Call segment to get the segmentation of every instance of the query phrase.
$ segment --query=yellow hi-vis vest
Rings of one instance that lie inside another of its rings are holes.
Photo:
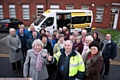
[[[69,66],[69,77],[75,76],[78,72],[78,71],[83,72],[85,71],[85,66],[82,58],[80,54],[76,51],[74,51],[78,54],[76,56],[72,56],[70,57]],[[54,56],[57,61],[58,64],[58,61],[61,55],[61,52],[60,51],[55,54],[54,55]]]

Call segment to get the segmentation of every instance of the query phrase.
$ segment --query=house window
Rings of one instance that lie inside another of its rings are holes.
[[[9,14],[10,18],[16,18],[16,14],[15,5],[9,5]]]
[[[81,9],[84,10],[89,10],[89,6],[81,6]]]
[[[53,10],[58,10],[59,9],[59,5],[50,5],[50,9]]]
[[[66,5],[66,10],[73,10],[74,8],[74,6],[72,5]]]
[[[97,6],[96,14],[96,18],[95,22],[102,22],[104,11],[104,7],[102,6]]]
[[[3,16],[3,8],[1,4],[0,7],[0,19],[1,19],[5,18]]]
[[[29,20],[30,19],[29,12],[29,5],[24,5],[22,6],[23,10],[23,19],[25,20]]]
[[[37,19],[39,19],[41,14],[44,12],[44,8],[43,5],[37,5],[37,11],[36,9],[37,13]]]

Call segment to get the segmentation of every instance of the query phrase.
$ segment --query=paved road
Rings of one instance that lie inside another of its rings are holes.
[[[5,43],[6,35],[7,37],[8,33],[0,33],[0,55],[1,53],[4,54],[8,53],[8,51],[7,47]]]
[[[5,37],[9,34],[7,33],[0,33],[0,78],[5,77],[9,78],[12,77],[18,78],[19,77],[23,77],[22,74],[23,76],[22,71],[19,71],[16,73],[13,72],[12,69],[11,65],[9,61],[9,56],[7,47],[5,41]],[[110,69],[111,67],[110,73],[107,80],[120,80],[120,52],[119,54],[120,50],[119,48],[118,51],[118,55],[117,56],[111,64]],[[103,39],[105,39],[105,36],[103,34],[99,33],[99,36],[102,42]],[[100,77],[100,80],[104,80],[102,78],[103,73]],[[98,30],[94,30],[91,32],[95,32]]]
[[[12,70],[12,66],[9,61],[9,56],[8,52],[9,54],[8,49],[5,41],[6,39],[6,35],[7,37],[8,33],[0,32],[0,78],[3,77],[10,77],[8,78],[13,77],[22,77],[22,71],[20,71],[16,73],[15,74]]]

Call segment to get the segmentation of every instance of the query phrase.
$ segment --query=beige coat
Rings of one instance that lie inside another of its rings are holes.
[[[57,41],[59,42],[54,45],[53,54],[58,53],[56,52],[60,51],[60,45],[59,41]]]

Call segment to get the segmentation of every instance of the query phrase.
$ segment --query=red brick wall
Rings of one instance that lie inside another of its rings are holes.
[[[54,4],[59,5],[60,9],[66,9],[66,5],[74,5],[74,9],[80,9],[82,5],[88,5],[90,10],[94,11],[93,12],[93,22],[92,26],[98,28],[109,28],[110,15],[111,5],[111,4],[115,2],[116,3],[120,3],[120,1],[118,0],[100,0],[98,3],[98,0],[58,0],[60,1],[56,0],[48,0],[47,1],[48,1],[48,3],[47,8],[49,9],[51,4]],[[16,10],[16,18],[24,22],[25,24],[25,25],[29,26],[34,20],[35,22],[36,16],[35,18],[36,14],[36,5],[39,4],[43,4],[44,6],[44,10],[46,10],[46,2],[45,2],[46,0],[6,0],[2,0],[4,1],[0,1],[0,4],[4,5],[3,6],[4,19],[5,18],[9,18],[9,4],[15,4]],[[97,23],[95,22],[96,14],[96,6],[97,6],[100,5],[104,6],[104,10],[103,21],[102,23]],[[22,7],[23,4],[29,4],[30,14],[30,20],[23,20]],[[120,19],[118,19],[118,22],[117,29],[120,29]],[[94,7],[90,4],[95,4],[95,6]],[[106,7],[106,4],[108,4],[108,7]],[[20,4],[17,3],[20,2]],[[119,16],[120,18],[120,13]],[[119,7],[120,9],[120,6]]]

